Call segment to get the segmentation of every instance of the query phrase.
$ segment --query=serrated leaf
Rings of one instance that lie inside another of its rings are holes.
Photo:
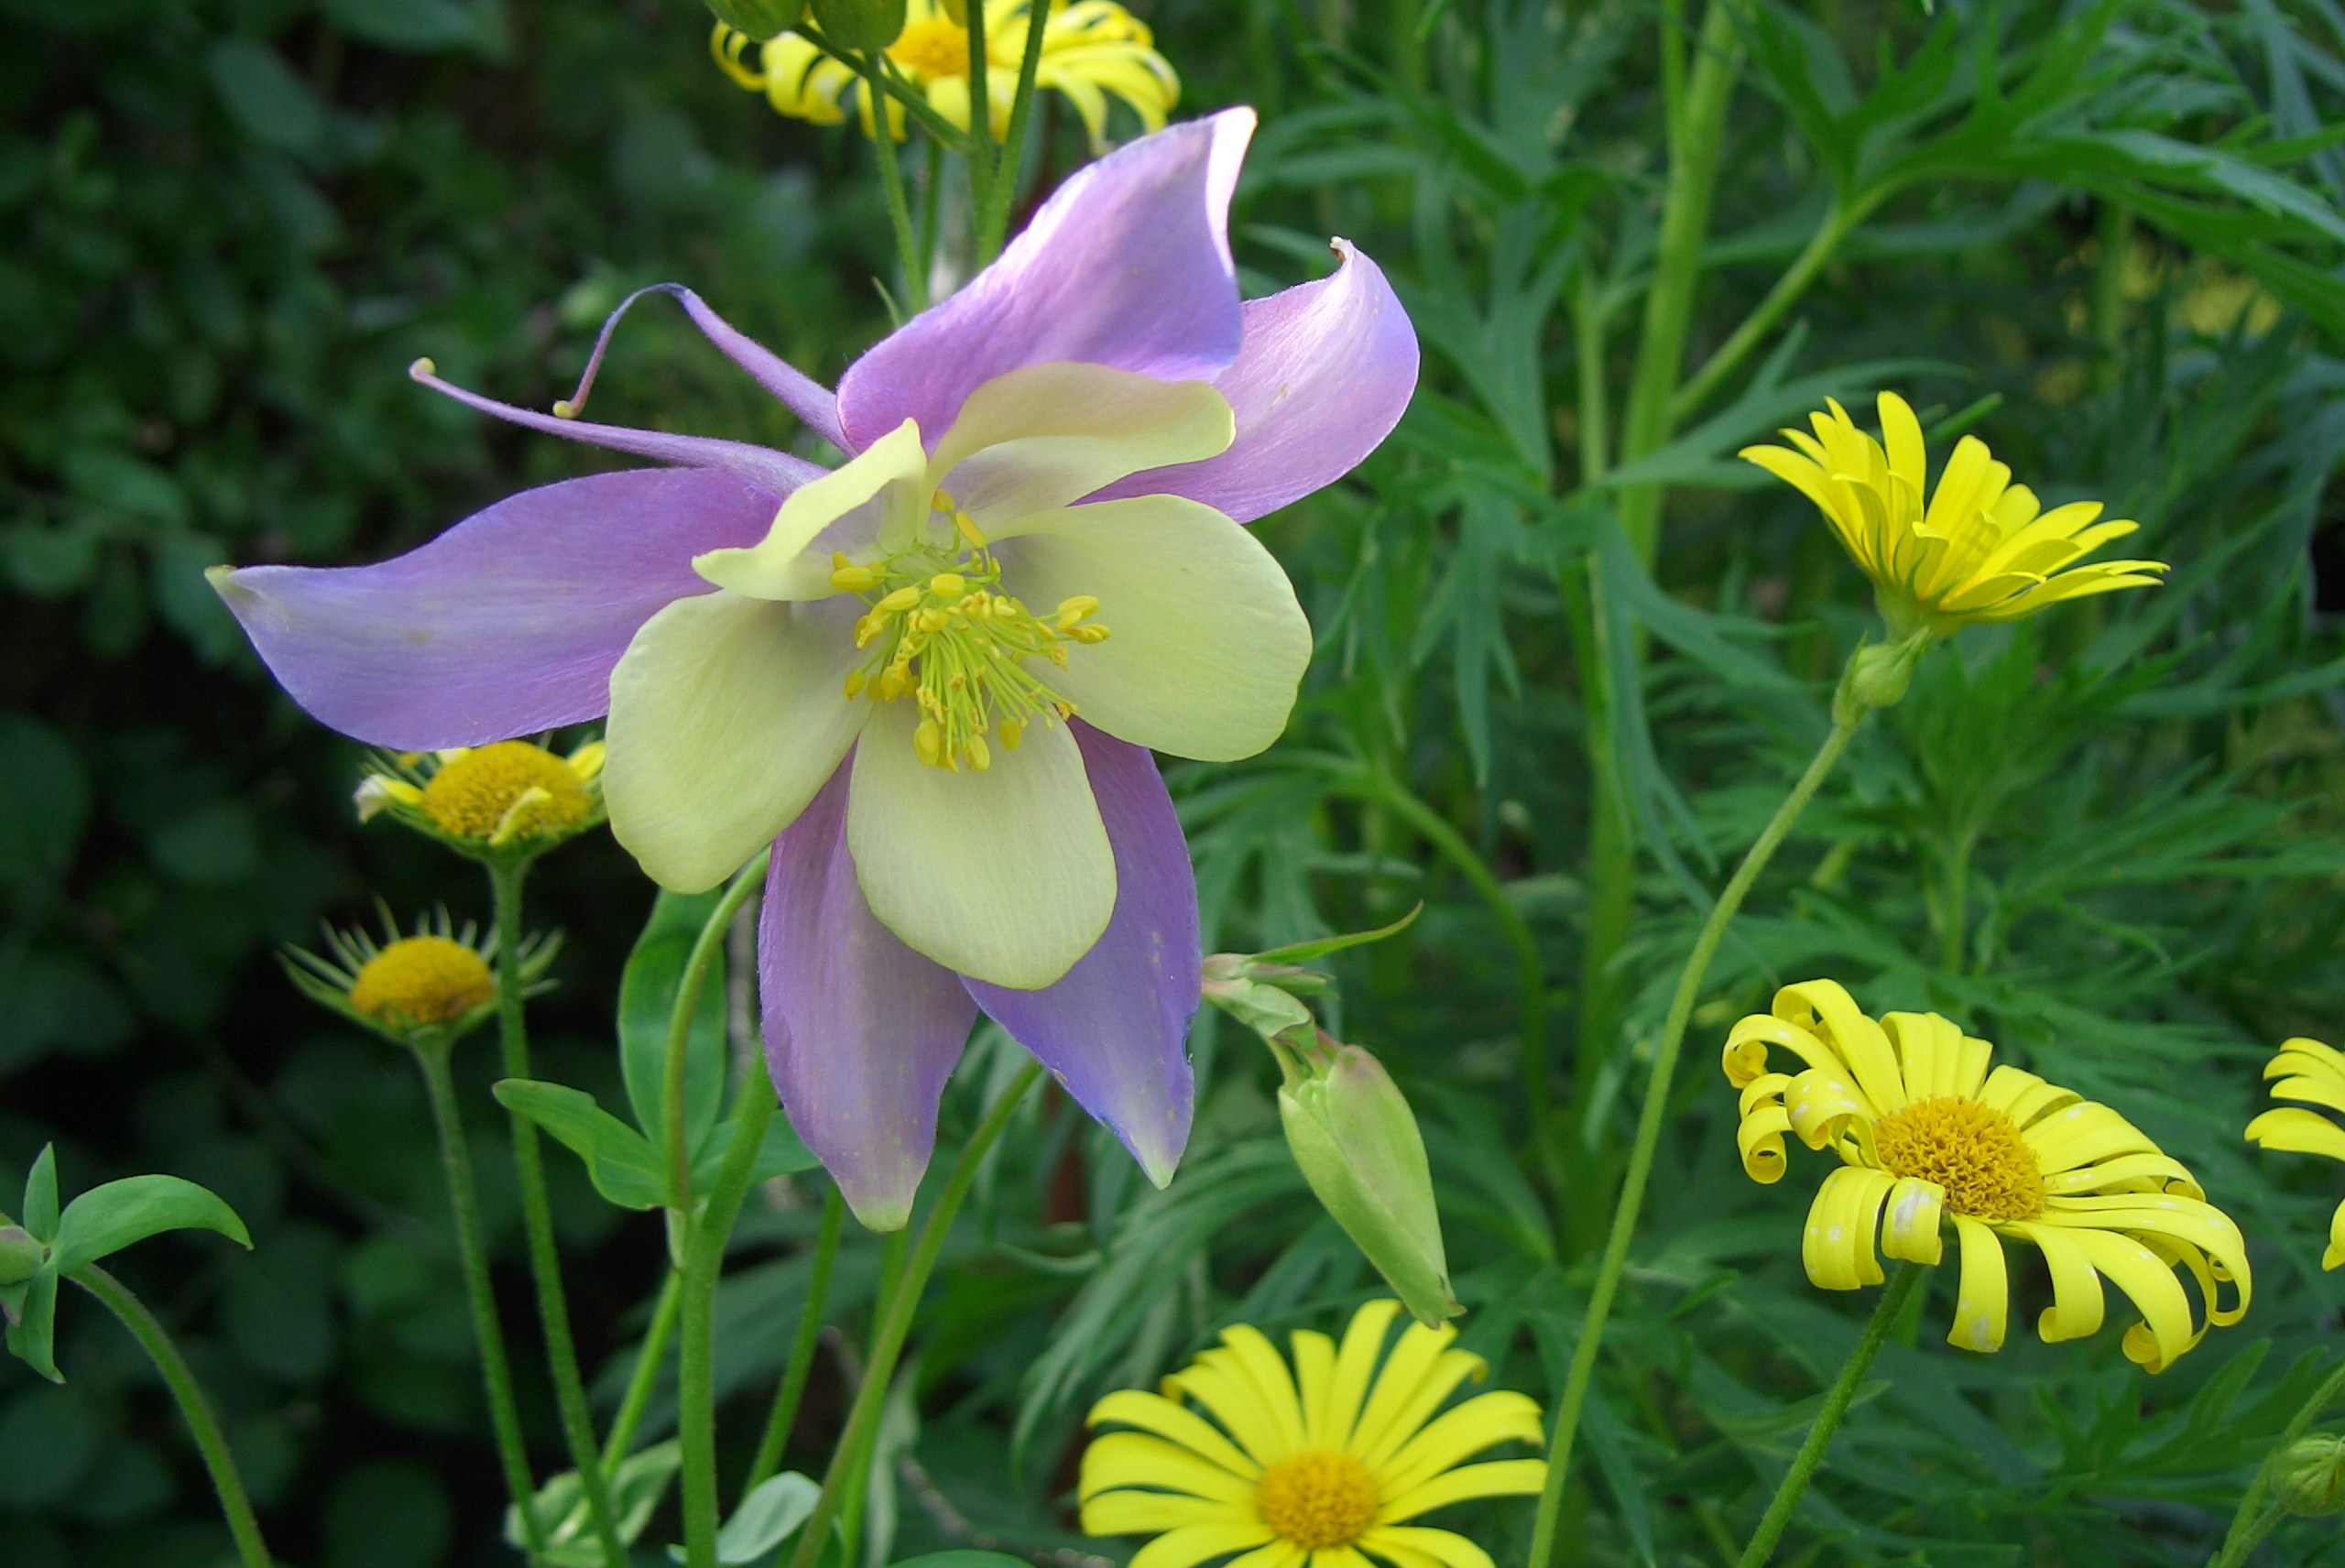
[[[566,1086],[529,1080],[504,1080],[494,1085],[493,1094],[514,1114],[525,1116],[584,1160],[595,1189],[608,1201],[622,1207],[649,1210],[664,1205],[667,1181],[652,1147],[643,1136],[601,1108],[592,1094]]]
[[[65,1274],[150,1236],[170,1230],[202,1229],[221,1234],[249,1248],[252,1244],[245,1225],[227,1203],[204,1187],[172,1175],[150,1174],[107,1182],[77,1196],[62,1212],[53,1242],[53,1268]]]

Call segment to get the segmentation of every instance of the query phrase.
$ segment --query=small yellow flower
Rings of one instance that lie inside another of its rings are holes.
[[[1770,1013],[1746,1017],[1733,1028],[1723,1052],[1726,1075],[1741,1096],[1738,1140],[1747,1174],[1763,1184],[1780,1181],[1786,1169],[1783,1133],[1794,1132],[1812,1149],[1832,1148],[1844,1163],[1823,1181],[1806,1220],[1802,1256],[1810,1279],[1822,1289],[1852,1290],[1884,1280],[1875,1248],[1896,1259],[1936,1266],[1943,1257],[1942,1225],[1950,1222],[1960,1248],[1961,1278],[1949,1345],[1976,1352],[1999,1350],[2004,1340],[2009,1297],[2001,1240],[2026,1241],[2044,1255],[2055,1299],[2037,1322],[2046,1344],[2089,1336],[2102,1327],[2104,1275],[2143,1313],[2123,1338],[2126,1356],[2155,1373],[2197,1344],[2208,1326],[2233,1323],[2246,1312],[2252,1288],[2242,1236],[2233,1222],[2209,1203],[2188,1171],[2114,1111],[2007,1064],[1989,1069],[1993,1048],[1936,1014],[1865,1015],[1838,984],[1825,979],[1783,987]],[[2197,1280],[2207,1321],[2198,1325],[2176,1267]],[[1795,1073],[1770,1071],[1769,1048],[1781,1047],[1800,1059]],[[2220,1306],[2220,1284],[2235,1282],[2236,1303]]]
[[[2009,467],[1993,460],[1985,443],[1967,435],[1958,442],[1926,504],[1926,454],[1919,422],[1902,397],[1884,391],[1877,400],[1883,441],[1861,431],[1837,401],[1811,418],[1814,434],[1789,429],[1781,431],[1796,450],[1761,445],[1742,449],[1740,456],[1796,487],[1817,506],[1849,555],[1873,583],[1883,615],[1899,639],[1922,632],[1942,638],[1968,625],[2015,620],[2066,600],[2156,583],[2166,564],[2132,559],[2076,566],[2082,556],[2138,528],[2131,520],[2097,521],[2103,509],[2099,502],[2076,502],[2045,512],[2030,488],[2012,484]]]
[[[362,822],[383,811],[469,853],[548,847],[601,822],[604,813],[597,783],[605,754],[602,741],[590,742],[565,758],[532,743],[516,740],[421,756],[410,754],[387,758],[363,779],[353,798]]]
[[[1097,1435],[1085,1449],[1079,1475],[1083,1529],[1094,1535],[1154,1533],[1130,1568],[1190,1568],[1209,1559],[1240,1552],[1232,1568],[1364,1568],[1362,1552],[1404,1568],[1492,1568],[1489,1554],[1460,1534],[1408,1523],[1434,1508],[1466,1499],[1539,1493],[1546,1477],[1543,1459],[1460,1462],[1504,1441],[1541,1442],[1539,1406],[1522,1393],[1496,1390],[1434,1414],[1463,1381],[1487,1374],[1482,1358],[1453,1348],[1456,1329],[1412,1324],[1377,1366],[1400,1303],[1382,1299],[1359,1309],[1338,1345],[1324,1334],[1294,1333],[1292,1368],[1259,1330],[1239,1324],[1155,1393],[1128,1389],[1108,1395],[1090,1411],[1089,1422],[1133,1429]]]
[[[2274,1100],[2300,1102],[2345,1112],[2345,1054],[2316,1040],[2299,1037],[2287,1040],[2263,1071],[2265,1080],[2278,1079],[2269,1091]],[[2266,1111],[2252,1120],[2244,1132],[2247,1140],[2267,1149],[2314,1154],[2345,1162],[2345,1128],[2311,1110],[2285,1106]],[[2329,1241],[2322,1260],[2324,1269],[2333,1270],[2345,1264],[2345,1202],[2340,1203],[2332,1217]]]
[[[1065,95],[1083,121],[1095,148],[1105,145],[1108,97],[1128,103],[1147,131],[1162,130],[1179,96],[1179,78],[1154,47],[1147,25],[1111,0],[1081,0],[1052,7],[1045,24],[1035,84]],[[786,32],[761,46],[720,21],[712,34],[712,51],[719,66],[738,86],[764,93],[777,113],[820,125],[839,124],[853,106],[869,135],[873,121],[859,77],[796,32]],[[909,0],[906,26],[885,53],[897,72],[949,123],[965,130],[970,123],[968,31],[935,0]],[[997,139],[1006,135],[1031,17],[1029,0],[991,0],[985,8],[989,118]],[[889,131],[900,139],[906,134],[902,106],[889,103]]]
[[[496,947],[493,938],[484,942],[471,925],[457,927],[443,909],[420,922],[413,932],[401,932],[386,910],[382,940],[362,930],[324,929],[330,957],[289,948],[284,957],[288,973],[299,988],[314,1000],[398,1043],[417,1047],[448,1045],[494,1015],[496,1001]],[[526,940],[521,947],[519,969],[525,995],[546,988],[545,974],[559,946],[559,937]]]

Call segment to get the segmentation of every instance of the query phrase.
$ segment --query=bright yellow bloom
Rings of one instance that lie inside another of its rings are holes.
[[[2252,1290],[2242,1236],[2231,1220],[2209,1204],[2188,1171],[2114,1111],[2007,1064],[1989,1070],[1992,1048],[1936,1014],[1865,1015],[1838,984],[1825,979],[1783,987],[1770,1014],[1748,1016],[1733,1028],[1724,1051],[1725,1073],[1741,1095],[1738,1141],[1747,1173],[1762,1184],[1781,1181],[1786,1168],[1783,1133],[1794,1132],[1812,1149],[1832,1148],[1844,1163],[1822,1183],[1806,1223],[1802,1255],[1810,1279],[1822,1289],[1852,1290],[1884,1280],[1874,1246],[1892,1258],[1936,1266],[1943,1257],[1942,1224],[1950,1221],[1961,1251],[1961,1279],[1949,1345],[1983,1353],[2002,1345],[2009,1296],[2001,1238],[2034,1245],[2048,1266],[2055,1299],[2037,1322],[2046,1344],[2091,1335],[2102,1326],[2104,1274],[2143,1315],[2124,1335],[2124,1353],[2153,1373],[2163,1370],[2213,1326],[2239,1321]],[[2197,1280],[2207,1321],[2198,1325],[2176,1268]],[[1770,1047],[1790,1051],[1801,1064],[1792,1074],[1769,1070]],[[2223,1308],[2219,1286],[2235,1282],[2236,1303]]]
[[[1236,1568],[1367,1568],[1363,1552],[1403,1568],[1493,1568],[1488,1552],[1460,1534],[1407,1523],[1435,1508],[1465,1499],[1539,1493],[1546,1477],[1543,1459],[1510,1459],[1464,1465],[1465,1459],[1506,1441],[1537,1443],[1543,1438],[1538,1405],[1523,1394],[1496,1390],[1434,1414],[1462,1382],[1487,1374],[1482,1358],[1453,1348],[1456,1329],[1412,1324],[1377,1366],[1400,1303],[1383,1299],[1360,1308],[1338,1345],[1325,1334],[1299,1330],[1292,1336],[1292,1369],[1260,1331],[1239,1324],[1155,1393],[1130,1389],[1110,1394],[1091,1410],[1089,1422],[1133,1429],[1097,1435],[1085,1450],[1079,1476],[1083,1528],[1093,1535],[1154,1533],[1129,1568],[1187,1568],[1237,1552]]]
[[[1154,49],[1149,27],[1113,0],[1081,0],[1053,6],[1045,21],[1036,86],[1064,94],[1085,124],[1095,148],[1104,146],[1109,97],[1129,104],[1148,132],[1162,129],[1178,98],[1181,84],[1172,66]],[[786,32],[762,46],[719,22],[712,36],[712,51],[720,68],[742,88],[763,93],[779,114],[821,125],[839,124],[853,106],[868,135],[873,121],[859,76],[795,32]],[[950,124],[965,130],[970,123],[968,33],[936,0],[909,0],[905,27],[885,52],[899,74]],[[996,139],[1006,136],[1031,18],[1028,0],[989,0],[985,8],[988,114]],[[887,105],[890,130],[900,140],[905,134],[905,112],[893,101]]]
[[[1919,421],[1901,397],[1885,391],[1877,399],[1883,441],[1860,430],[1837,401],[1810,418],[1815,434],[1788,428],[1781,432],[1798,450],[1752,445],[1739,455],[1791,484],[1816,503],[1850,556],[1873,583],[1882,615],[1900,639],[1925,629],[1932,637],[1947,637],[1966,625],[2016,620],[2065,600],[2155,583],[2167,567],[2157,561],[2126,560],[2076,566],[2082,556],[2138,528],[2131,520],[2097,521],[2103,509],[2100,502],[2075,502],[2044,512],[2031,489],[2011,483],[2011,473],[1976,437],[1962,437],[1925,505],[1926,455]]]
[[[494,999],[494,978],[487,964],[474,948],[446,937],[428,934],[400,938],[379,951],[360,967],[347,996],[353,1009],[383,1022],[412,1026],[448,1025]]]
[[[456,927],[442,909],[403,934],[385,911],[382,940],[360,929],[345,931],[328,926],[324,933],[331,958],[293,948],[284,957],[290,978],[311,998],[395,1042],[414,1047],[445,1047],[494,1015],[496,1000],[496,942],[481,940],[473,926]],[[559,938],[524,940],[518,968],[526,995],[544,989],[546,972],[559,946]]]
[[[529,742],[504,741],[484,746],[387,758],[362,779],[354,799],[361,822],[385,811],[458,847],[474,852],[557,843],[601,822],[603,814],[598,782],[605,755],[603,742],[590,742],[564,758]]]
[[[2345,1053],[2311,1039],[2299,1037],[2287,1040],[2263,1071],[2265,1080],[2279,1079],[2269,1090],[2274,1100],[2301,1102],[2345,1112]],[[2310,1110],[2286,1106],[2265,1111],[2248,1124],[2245,1138],[2267,1149],[2315,1154],[2345,1162],[2345,1128]],[[2345,1203],[2341,1203],[2332,1217],[2329,1242],[2322,1259],[2324,1270],[2345,1265]]]

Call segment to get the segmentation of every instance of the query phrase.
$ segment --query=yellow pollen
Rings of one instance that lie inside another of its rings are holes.
[[[2025,1220],[2038,1215],[2045,1206],[2045,1187],[2039,1161],[2014,1122],[2003,1112],[1978,1101],[1958,1096],[1935,1096],[1915,1101],[1874,1124],[1874,1148],[1883,1169],[1893,1175],[1933,1181],[1944,1189],[1948,1212],[1988,1221]]]
[[[911,23],[885,51],[890,60],[915,78],[964,77],[968,74],[969,43],[967,32],[941,15]],[[939,506],[938,510],[950,510],[949,506]]]
[[[1380,1507],[1375,1481],[1360,1463],[1346,1454],[1306,1451],[1269,1466],[1257,1485],[1255,1506],[1262,1524],[1287,1541],[1312,1552],[1334,1551],[1351,1546],[1375,1524]]]
[[[526,835],[563,830],[585,821],[593,810],[592,798],[572,766],[542,748],[521,741],[507,741],[465,751],[447,760],[422,789],[421,807],[436,826],[452,836],[486,841],[502,832]],[[524,804],[523,797],[535,789],[540,797]]]
[[[471,948],[445,937],[424,935],[403,938],[384,948],[360,969],[349,993],[349,1003],[359,1014],[388,1023],[425,1026],[451,1023],[494,997],[494,980],[486,963]]]

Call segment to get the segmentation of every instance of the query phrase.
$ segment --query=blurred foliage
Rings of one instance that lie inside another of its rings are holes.
[[[1926,1307],[1850,1420],[1800,1524],[1849,1562],[2204,1562],[2250,1467],[2333,1350],[2339,1287],[2317,1268],[2334,1169],[2249,1150],[2240,1133],[2279,1038],[2345,1018],[2345,18],[2330,0],[2086,5],[1757,1],[1722,35],[1740,65],[1730,99],[1683,380],[1656,440],[1619,439],[1634,400],[1672,158],[1663,129],[1699,23],[1679,7],[1612,0],[1167,0],[1140,9],[1185,79],[1184,110],[1251,102],[1264,122],[1234,235],[1249,293],[1325,270],[1325,236],[1362,245],[1402,287],[1427,348],[1424,383],[1384,451],[1347,484],[1263,526],[1293,573],[1322,642],[1307,701],[1285,745],[1252,763],[1172,775],[1192,834],[1210,945],[1229,949],[1385,923],[1422,898],[1424,917],[1393,942],[1342,956],[1339,1032],[1377,1048],[1424,1121],[1459,1298],[1495,1379],[1552,1398],[1643,1078],[1640,1053],[1720,866],[1751,837],[1825,725],[1829,676],[1870,622],[1858,577],[1799,498],[1732,462],[1734,448],[1833,395],[1894,383],[1947,434],[1974,428],[2049,500],[2106,498],[2174,582],[1974,635],[1926,662],[1911,699],[1860,738],[1735,930],[1698,1015],[1663,1167],[1592,1408],[1564,1538],[1579,1562],[1730,1559],[1858,1325],[1795,1260],[1809,1183],[1752,1187],[1731,1152],[1731,1099],[1707,1062],[1724,1027],[1780,983],[1827,973],[1874,1008],[1932,1007],[2115,1105],[2180,1157],[2249,1232],[2255,1305],[2154,1383],[2114,1343],[2042,1346],[2024,1331],[2047,1286],[2022,1265],[2012,1343],[1994,1358],[1939,1345]],[[388,832],[360,832],[345,808],[358,755],[276,695],[200,578],[219,560],[369,561],[409,546],[504,492],[598,464],[580,451],[516,434],[415,389],[402,373],[420,354],[464,384],[540,407],[568,390],[605,310],[634,285],[686,280],[757,337],[824,377],[882,331],[886,230],[852,136],[775,120],[708,65],[705,13],[685,0],[0,0],[0,1192],[53,1138],[72,1186],[158,1170],[204,1182],[236,1206],[251,1256],[166,1239],[123,1269],[181,1335],[222,1406],[273,1541],[290,1563],[388,1568],[496,1561],[496,1483],[420,1089],[404,1062],[302,1005],[268,961],[326,914],[482,912],[485,890]],[[1238,1320],[1326,1327],[1373,1278],[1317,1213],[1278,1134],[1270,1064],[1203,1018],[1198,1129],[1178,1180],[1157,1194],[1104,1136],[1054,1098],[1023,1109],[954,1240],[890,1419],[867,1547],[1122,1554],[1073,1534],[1066,1497],[1080,1414]],[[226,1542],[169,1405],[132,1345],[101,1316],[76,1313],[59,1346],[65,1388],[0,1366],[0,1541],[10,1567],[211,1568]],[[606,840],[551,858],[533,907],[570,942],[540,1006],[540,1076],[625,1098],[613,1045],[619,965],[651,893]],[[752,1204],[719,1301],[727,1453],[744,1459],[795,1323],[818,1203],[802,1177]],[[788,419],[656,304],[617,339],[597,411],[614,419],[790,443]],[[573,1161],[555,1160],[581,1339],[613,1404],[661,1267],[658,1223],[605,1207]],[[1576,1011],[1591,902],[1590,815],[1607,779],[1639,850],[1617,1040]],[[834,1320],[792,1463],[818,1466],[880,1262],[857,1236],[841,1257]],[[529,1320],[487,1062],[461,1054],[510,1325]],[[989,1033],[947,1101],[959,1138],[1017,1053]],[[1521,1558],[1529,1508],[1480,1505],[1462,1521],[1502,1561]],[[521,1387],[542,1469],[559,1449],[543,1379],[525,1349]],[[2336,1560],[2335,1532],[2292,1525],[2272,1561]],[[1622,515],[1660,506],[1661,548],[1647,553]],[[1042,160],[1045,179],[1078,157],[1070,126]]]

